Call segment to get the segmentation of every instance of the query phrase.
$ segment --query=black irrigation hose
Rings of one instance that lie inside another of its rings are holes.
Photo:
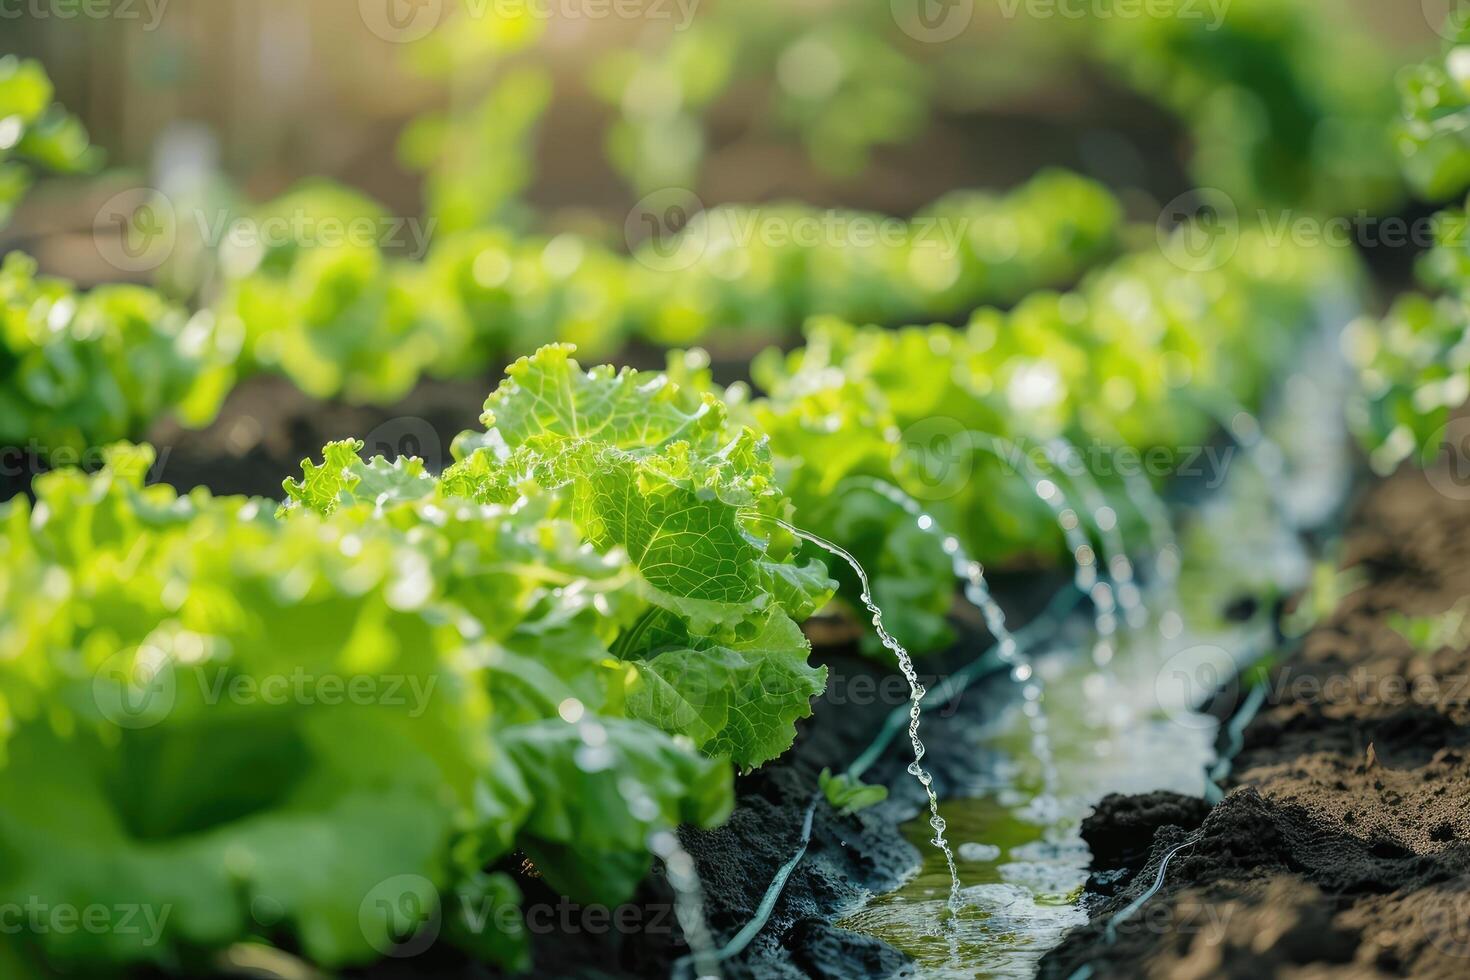
[[[1229,775],[1235,759],[1244,748],[1244,730],[1256,716],[1264,703],[1269,688],[1263,680],[1251,688],[1242,704],[1226,725],[1227,743],[1207,777],[1204,798],[1212,807],[1225,797],[1220,785]],[[1197,831],[1164,855],[1154,881],[1140,896],[1109,919],[1105,927],[1104,940],[1109,947],[1116,944],[1118,926],[1136,914],[1163,886],[1169,862],[1178,853],[1202,839],[1202,831]],[[1088,980],[1095,972],[1090,964],[1084,964],[1071,974],[1067,980]]]
[[[807,852],[812,834],[815,811],[823,796],[819,789],[806,807],[797,849],[778,870],[764,894],[754,916],[727,943],[707,957],[718,964],[742,953],[766,925],[787,882]],[[1243,747],[1243,731],[1257,713],[1267,692],[1264,684],[1254,687],[1227,727],[1230,738],[1229,747],[1210,772],[1205,794],[1208,802],[1215,803],[1223,796],[1217,783],[1229,775],[1231,762]],[[923,701],[945,704],[962,695],[971,685],[1010,668],[996,657],[992,647],[930,691]],[[1071,583],[1055,593],[1042,615],[1014,634],[1020,650],[1031,650],[1042,641],[1045,627],[1054,629],[1081,603],[1082,595]],[[894,708],[869,746],[850,765],[844,774],[857,779],[878,760],[908,723],[908,706]],[[1162,886],[1168,863],[1175,854],[1198,841],[1198,833],[1165,855],[1153,886],[1108,922],[1106,939],[1110,945],[1116,940],[1116,927],[1137,912]],[[692,963],[692,954],[680,958],[674,965],[675,976]],[[1068,980],[1084,980],[1092,974],[1091,966],[1082,967]]]
[[[1243,749],[1244,730],[1254,719],[1264,702],[1268,691],[1267,684],[1263,681],[1252,688],[1240,708],[1228,723],[1226,730],[1229,738],[1226,748],[1209,772],[1205,792],[1205,801],[1213,806],[1223,799],[1224,793],[1220,785],[1231,773],[1234,760]]]
[[[722,947],[701,957],[717,964],[741,953],[765,926],[785,885],[807,851],[812,833],[815,811],[822,794],[819,789],[813,796],[804,813],[803,824],[798,848],[777,872],[750,921]],[[675,962],[672,973],[676,976],[693,961],[695,955],[687,954]]]
[[[740,954],[766,925],[787,882],[806,853],[812,835],[815,810],[824,795],[819,789],[813,796],[805,812],[797,849],[776,873],[751,920],[722,947],[703,957],[718,963]],[[1082,596],[1070,583],[1056,593],[1041,616],[1015,633],[1019,650],[1031,649],[1042,640],[1045,626],[1056,627],[1080,603]],[[960,696],[972,683],[1010,668],[994,656],[993,648],[985,652],[925,696],[926,702],[933,698],[942,704]],[[845,772],[855,779],[879,758],[909,719],[909,710],[906,705],[892,711],[873,741]],[[693,957],[690,953],[676,961],[672,971],[677,976],[692,963]]]
[[[1105,942],[1110,946],[1116,943],[1118,926],[1125,922],[1138,912],[1163,887],[1169,863],[1176,854],[1198,842],[1202,835],[1197,832],[1166,853],[1161,860],[1158,871],[1151,886],[1132,902],[1109,919],[1105,928]],[[1091,964],[1084,964],[1071,974],[1067,980],[1088,980],[1095,972]]]

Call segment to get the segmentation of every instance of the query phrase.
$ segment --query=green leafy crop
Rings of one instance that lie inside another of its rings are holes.
[[[36,262],[18,252],[9,254],[0,268],[0,444],[33,447],[38,454],[56,459],[60,450],[76,453],[117,439],[137,437],[158,417],[173,410],[186,423],[205,424],[211,419],[235,379],[234,345],[206,313],[190,318],[149,289],[131,286],[106,286],[81,294],[65,281],[36,277]]]
[[[1384,318],[1358,320],[1344,336],[1344,347],[1359,381],[1350,408],[1350,421],[1377,472],[1388,474],[1407,460],[1427,465],[1440,453],[1451,415],[1470,398],[1470,227],[1464,206],[1456,206],[1435,215],[1433,247],[1420,260],[1417,274],[1432,295],[1407,294],[1398,298]],[[1405,70],[1399,79],[1404,111],[1397,142],[1405,172],[1419,193],[1435,201],[1460,197],[1470,184],[1470,22],[1457,14],[1443,55]]]
[[[895,486],[915,500],[973,557],[992,565],[1060,555],[1061,539],[1053,513],[1035,495],[1034,482],[1044,474],[1068,492],[1080,513],[1087,471],[1100,483],[1119,522],[1143,521],[1123,495],[1123,468],[1156,483],[1184,464],[1220,424],[1223,406],[1257,404],[1278,365],[1316,321],[1319,303],[1351,295],[1352,261],[1341,253],[1271,242],[1265,235],[1243,234],[1211,269],[1183,271],[1161,254],[1131,256],[1090,276],[1074,294],[1037,294],[1010,311],[980,310],[963,329],[938,326],[888,330],[820,319],[808,324],[806,345],[788,354],[769,350],[753,363],[753,379],[762,396],[750,400],[739,390],[726,395],[735,411],[769,436],[780,479],[809,529],[845,544],[874,576],[874,595],[890,614],[894,632],[919,651],[942,645],[949,635],[945,618],[955,585],[951,559],[902,507],[871,488],[875,478]],[[1047,451],[1061,437],[1081,448],[1081,455],[1059,460]],[[672,370],[704,378],[686,359],[674,358]],[[856,582],[844,582],[844,596],[856,597]]]
[[[1153,4],[1143,17],[1125,0],[1105,0],[1092,7],[1096,16],[1078,24],[1078,33],[1095,57],[1143,95],[1171,109],[1188,128],[1194,144],[1191,171],[1198,185],[1221,189],[1243,204],[1338,213],[1394,206],[1402,194],[1388,130],[1393,118],[1392,65],[1382,38],[1362,29],[1342,8],[1312,0],[1237,0],[1217,5],[1171,0]]]
[[[586,546],[622,564],[624,593],[638,600],[630,620],[609,646],[633,682],[625,704],[630,713],[749,768],[773,758],[791,744],[793,721],[809,713],[809,699],[823,689],[823,672],[806,666],[809,646],[796,625],[826,602],[833,588],[820,564],[797,561],[794,540],[761,517],[790,517],[790,503],[776,486],[769,448],[750,430],[731,426],[719,401],[683,390],[662,375],[599,368],[583,372],[566,346],[552,346],[518,362],[486,404],[485,433],[466,433],[455,443],[459,461],[437,479],[413,463],[360,462],[351,443],[328,447],[323,466],[309,465],[301,481],[287,481],[287,512],[417,508],[424,500],[535,508],[571,523]]]
[[[1454,296],[1434,299],[1414,293],[1400,297],[1382,321],[1363,319],[1354,323],[1344,338],[1344,347],[1359,376],[1350,410],[1350,421],[1369,453],[1370,464],[1380,473],[1389,474],[1407,459],[1426,464],[1440,452],[1440,438],[1452,412],[1470,398],[1470,324],[1464,300]]]
[[[61,173],[86,173],[98,165],[100,153],[89,145],[86,132],[78,121],[53,102],[54,89],[43,68],[36,61],[0,56],[0,226],[8,221],[14,207],[30,186],[36,168]]]
[[[497,226],[463,229],[461,220],[419,228],[430,247],[423,263],[389,256],[373,244],[288,241],[266,249],[222,250],[218,260],[225,284],[213,305],[220,322],[245,335],[244,370],[280,371],[313,395],[382,403],[401,396],[420,376],[465,374],[546,343],[570,342],[596,354],[607,354],[638,338],[665,345],[712,341],[740,350],[785,336],[807,315],[826,314],[885,322],[962,313],[978,302],[1013,302],[1033,289],[1067,284],[1118,248],[1121,207],[1101,185],[1063,172],[1047,172],[1007,196],[970,192],[950,195],[908,221],[859,212],[822,210],[793,204],[696,210],[677,230],[664,213],[647,213],[659,232],[624,255],[592,235],[525,236]],[[262,207],[252,220],[295,214],[299,225],[356,221],[392,226],[379,206],[353,193],[316,182]]]
[[[1403,117],[1395,136],[1406,175],[1415,190],[1430,200],[1443,201],[1463,194],[1470,185],[1470,24],[1461,16],[1458,23],[1450,23],[1451,34],[1440,57],[1405,69],[1399,79]]]
[[[650,866],[649,836],[663,827],[717,823],[731,807],[729,761],[751,768],[784,752],[825,681],[797,624],[827,600],[833,588],[820,565],[796,560],[794,540],[761,519],[791,515],[762,440],[727,421],[723,406],[656,375],[583,369],[555,346],[517,363],[487,405],[486,430],[461,439],[462,460],[437,479],[416,460],[360,460],[356,443],[335,444],[291,482],[287,506],[142,486],[151,451],[117,447],[96,476],[64,469],[37,480],[35,506],[21,498],[0,508],[0,717],[6,763],[0,770],[0,894],[16,900],[152,909],[154,928],[8,938],[2,956],[22,977],[43,961],[85,969],[147,961],[178,966],[234,943],[289,935],[311,961],[329,968],[370,961],[401,942],[403,903],[443,909],[445,936],[507,966],[524,966],[524,935],[462,914],[464,896],[517,901],[504,860],[518,850],[552,886],[584,901],[623,902]]]

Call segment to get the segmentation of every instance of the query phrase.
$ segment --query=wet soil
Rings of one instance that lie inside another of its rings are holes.
[[[707,920],[717,944],[723,944],[753,919],[775,873],[798,850],[803,819],[816,794],[821,770],[843,771],[874,738],[891,712],[907,705],[907,686],[891,666],[859,656],[855,647],[824,642],[847,632],[842,624],[817,619],[810,627],[818,646],[815,658],[829,667],[828,691],[814,704],[814,716],[799,724],[797,745],[778,761],[736,780],[737,806],[729,822],[712,831],[681,830],[681,839],[695,861],[705,891]],[[908,957],[882,941],[837,927],[835,921],[870,897],[896,888],[921,866],[921,855],[899,830],[928,805],[920,787],[905,770],[911,758],[906,738],[899,736],[863,779],[890,787],[889,800],[855,814],[841,814],[818,798],[808,850],[781,892],[767,923],[741,954],[720,964],[724,978],[759,980],[914,976]],[[636,977],[680,975],[675,962],[688,951],[679,932],[593,936],[574,931],[536,937],[536,975],[547,977]],[[941,785],[964,785],[996,762],[971,750],[970,734],[1015,696],[1015,687],[1001,673],[970,687],[962,697],[925,714],[923,732],[930,750],[924,762]],[[930,686],[986,651],[990,639],[962,603],[953,618],[961,639],[948,651],[919,664],[920,680]],[[1061,583],[1018,575],[998,587],[1010,613],[1023,620],[1036,614]],[[652,910],[673,899],[665,883],[655,874],[634,901]],[[534,895],[528,901],[558,901],[556,896]]]
[[[1119,977],[1461,978],[1470,975],[1470,656],[1463,634],[1438,650],[1416,650],[1390,625],[1398,615],[1430,616],[1447,611],[1470,595],[1470,494],[1446,472],[1406,472],[1370,488],[1358,502],[1342,543],[1340,562],[1362,576],[1360,587],[1268,670],[1265,703],[1247,728],[1222,801],[1209,810],[1199,801],[1159,794],[1104,799],[1083,830],[1095,857],[1087,899],[1093,918],[1042,961],[1042,978]],[[1157,881],[1164,857],[1183,843],[1166,865],[1160,891],[1123,922],[1115,918]]]
[[[837,927],[835,920],[873,894],[893,890],[921,866],[920,855],[899,829],[922,812],[926,799],[906,771],[908,742],[899,736],[864,780],[892,787],[889,800],[855,814],[841,814],[817,799],[808,851],[782,890],[768,921],[743,952],[719,964],[726,980],[798,980],[804,978],[908,977],[916,974],[907,956],[882,941]],[[799,849],[804,816],[814,800],[822,768],[841,771],[870,743],[891,711],[906,704],[907,687],[888,666],[860,657],[853,646],[826,646],[815,657],[831,671],[828,692],[816,703],[813,717],[801,723],[796,747],[776,762],[737,779],[735,812],[723,826],[709,831],[682,829],[679,837],[695,861],[704,891],[706,920],[717,945],[723,945],[753,919],[775,873]],[[521,912],[529,928],[535,967],[528,976],[543,978],[693,977],[684,958],[689,951],[673,912],[673,894],[657,867],[630,902],[616,909],[580,905],[552,892],[513,858],[499,868],[513,874],[524,893]],[[966,750],[963,735],[1014,695],[1014,686],[1001,675],[972,686],[961,699],[924,716],[932,750],[925,763],[943,784],[970,779],[995,761]],[[425,977],[485,978],[498,975],[443,942],[410,959],[388,960],[351,975],[369,980],[420,980]],[[957,615],[962,638],[954,648],[921,667],[921,680],[929,684],[983,652],[990,642],[975,623]],[[1011,590],[1018,595],[1050,595],[1058,583],[1015,580]],[[845,632],[838,624],[817,620],[816,631]],[[1017,616],[1031,615],[1030,602],[1013,603]]]

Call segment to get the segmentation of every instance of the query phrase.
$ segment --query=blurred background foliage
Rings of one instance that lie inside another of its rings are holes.
[[[140,4],[136,19],[37,18],[8,22],[1,49],[39,58],[115,167],[164,190],[265,201],[307,176],[324,176],[359,189],[395,215],[431,215],[441,234],[491,226],[522,230],[615,229],[642,195],[667,187],[687,188],[706,204],[788,199],[908,215],[952,187],[1014,185],[1046,164],[1065,166],[1159,202],[1197,185],[1222,189],[1240,205],[1306,207],[1320,211],[1393,209],[1402,194],[1385,125],[1395,117],[1392,73],[1433,35],[1421,12],[1364,0],[1163,0],[1136,11],[1132,0],[1047,4],[1017,0],[960,2],[964,29],[936,41],[905,13],[907,0],[526,0],[426,0],[407,29],[395,31],[364,4],[171,0],[153,16]],[[75,216],[41,209],[12,233],[27,236],[69,228],[92,214],[77,200]],[[42,254],[42,266],[89,282],[116,278],[84,258]],[[195,288],[203,272],[194,268],[176,286]]]
[[[240,378],[279,373],[312,398],[385,405],[400,401],[424,376],[478,378],[545,342],[575,341],[586,358],[659,364],[655,347],[707,345],[721,365],[741,365],[770,343],[794,344],[807,317],[830,315],[861,324],[966,323],[976,307],[1010,307],[1037,290],[1071,288],[1099,264],[1161,241],[1154,233],[1198,208],[1200,187],[1238,212],[1242,230],[1280,229],[1276,219],[1348,214],[1364,228],[1373,216],[1412,212],[1411,190],[1448,197],[1466,166],[1458,110],[1467,97],[1453,38],[1446,57],[1402,74],[1402,108],[1394,77],[1437,45],[1433,3],[1390,6],[1368,0],[446,0],[362,0],[355,4],[162,0],[109,7],[109,17],[25,17],[5,24],[1,65],[0,218],[40,170],[61,175],[27,198],[0,233],[0,250],[36,257],[5,267],[14,430],[78,446],[145,430],[172,407],[185,425],[205,424]],[[92,396],[91,373],[122,364],[121,323],[161,352],[128,368],[152,379],[109,401]],[[157,291],[79,300],[73,290],[122,280]],[[854,222],[895,232],[867,245],[855,241]],[[823,229],[814,243],[790,241],[794,227]],[[368,241],[327,233],[367,226]],[[97,421],[124,417],[126,433]]]

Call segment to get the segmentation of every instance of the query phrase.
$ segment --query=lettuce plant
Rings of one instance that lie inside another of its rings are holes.
[[[894,630],[919,651],[944,644],[949,635],[945,617],[953,591],[953,567],[935,534],[870,486],[874,478],[892,484],[922,504],[936,526],[954,534],[966,553],[989,564],[1049,563],[1063,552],[1054,514],[1035,496],[1034,481],[1042,473],[1067,490],[1079,511],[1083,498],[1076,467],[1084,465],[1101,485],[1118,520],[1141,531],[1143,518],[1125,497],[1120,468],[1154,460],[1143,478],[1157,483],[1209,438],[1230,406],[1258,404],[1281,363],[1317,321],[1320,304],[1352,297],[1352,261],[1330,250],[1303,248],[1246,232],[1212,269],[1185,272],[1161,254],[1130,256],[1091,275],[1075,293],[1034,295],[1010,311],[976,311],[966,327],[861,328],[829,318],[809,323],[805,346],[790,352],[766,351],[752,365],[759,397],[726,394],[736,411],[769,436],[781,480],[810,529],[847,545],[874,575],[876,598],[893,613]],[[1067,438],[1088,451],[1060,465],[1043,451],[1055,438]],[[685,359],[683,370],[709,384]],[[857,583],[845,582],[844,593],[851,600]]]
[[[78,120],[52,101],[54,93],[53,85],[38,62],[5,56],[0,58],[0,226],[8,221],[16,204],[29,188],[37,169],[60,173],[85,173],[97,167],[100,155],[88,142],[87,134]]]
[[[588,235],[522,236],[500,228],[422,230],[432,244],[423,263],[391,258],[369,243],[282,242],[265,249],[222,249],[218,261],[225,285],[212,304],[221,323],[245,334],[244,369],[278,371],[313,395],[369,402],[392,401],[424,375],[478,373],[495,360],[548,342],[571,342],[595,354],[608,354],[639,337],[663,345],[713,341],[740,349],[783,336],[809,315],[822,313],[888,322],[961,313],[978,302],[1013,302],[1033,289],[1067,284],[1117,248],[1122,213],[1116,200],[1099,184],[1062,172],[1047,172],[1005,197],[975,192],[950,195],[907,222],[871,214],[786,205],[715,208],[695,214],[687,228],[663,228],[666,216],[650,214],[662,232],[626,256]],[[290,213],[314,222],[356,220],[392,226],[379,206],[353,193],[316,182],[262,207],[252,221]]]
[[[1388,474],[1406,460],[1427,465],[1440,454],[1451,415],[1470,397],[1470,279],[1470,227],[1464,206],[1457,205],[1435,215],[1433,247],[1419,260],[1418,277],[1431,294],[1407,294],[1399,297],[1382,319],[1360,319],[1346,335],[1344,345],[1359,381],[1350,409],[1350,421],[1377,472]],[[1462,197],[1470,185],[1470,23],[1459,11],[1446,28],[1447,41],[1442,55],[1404,70],[1400,78],[1403,114],[1396,141],[1404,170],[1415,190],[1433,202]]]
[[[234,353],[238,347],[207,313],[190,318],[149,289],[133,286],[104,286],[83,294],[63,280],[37,277],[35,261],[20,253],[10,253],[0,267],[0,444],[27,447],[43,457],[60,458],[61,450],[77,453],[115,440],[140,436],[157,418],[173,410],[185,423],[204,424],[211,420],[235,379]]]
[[[25,977],[45,963],[95,970],[145,961],[180,969],[236,942],[285,942],[326,969],[370,961],[406,939],[403,899],[438,910],[445,937],[512,968],[526,963],[520,930],[462,915],[467,900],[517,901],[508,856],[518,852],[553,887],[582,901],[623,902],[650,867],[649,836],[664,827],[718,823],[731,807],[730,763],[749,769],[784,752],[825,680],[798,625],[833,593],[821,564],[799,562],[793,538],[767,519],[792,516],[763,439],[729,421],[723,406],[660,375],[581,369],[562,346],[519,361],[486,405],[485,429],[459,440],[460,461],[436,478],[416,460],[361,460],[356,442],[335,444],[287,485],[287,505],[142,486],[151,451],[118,447],[98,475],[62,469],[37,480],[35,506],[22,497],[0,508],[0,709],[6,762],[0,769],[0,894],[19,901],[152,909],[155,928],[7,937],[0,960]]]

